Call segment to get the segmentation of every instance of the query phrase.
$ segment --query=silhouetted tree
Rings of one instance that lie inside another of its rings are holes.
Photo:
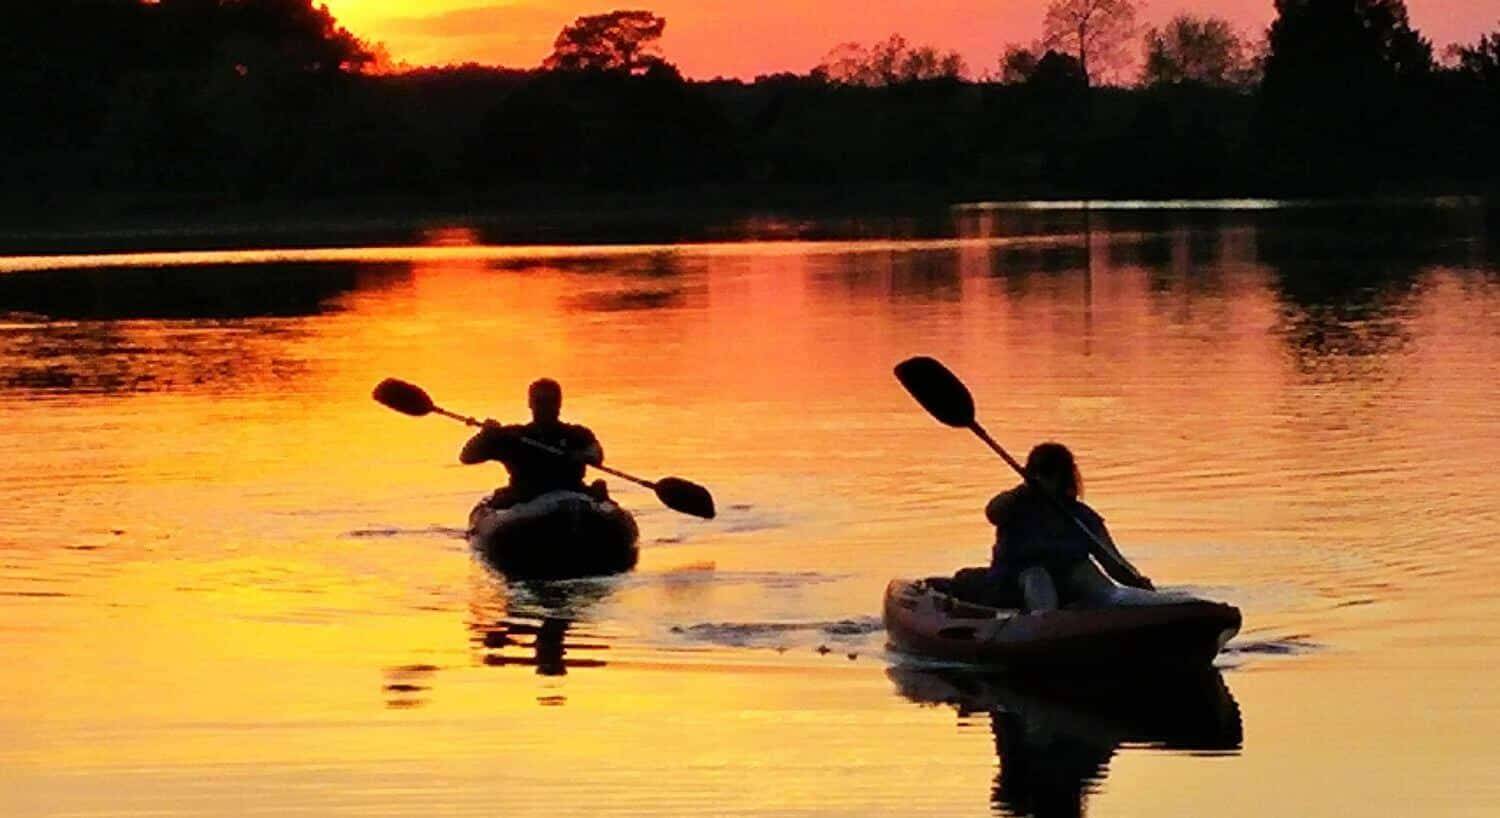
[[[0,131],[0,168],[17,155],[34,151],[47,155],[59,150],[76,151],[89,142],[100,126],[112,78],[139,67],[152,56],[146,39],[144,7],[136,0],[53,0],[44,3],[30,2],[7,4],[4,22],[0,26],[0,88],[4,89],[7,123]],[[76,168],[62,168],[60,162],[32,161],[47,168],[28,168],[16,161],[16,171],[28,173],[76,172]]]
[[[1444,156],[1450,159],[1450,166],[1472,180],[1488,178],[1491,193],[1500,193],[1500,153],[1495,147],[1500,141],[1500,30],[1480,37],[1475,43],[1455,46],[1450,51],[1453,67],[1440,73],[1436,83],[1441,92],[1433,95],[1433,114],[1447,117],[1432,123],[1432,133],[1442,133],[1445,144]]]
[[[1460,45],[1454,49],[1458,62],[1458,70],[1496,89],[1500,89],[1500,31],[1482,35],[1474,45]]]
[[[1404,0],[1276,0],[1277,17],[1268,33],[1267,83],[1321,81],[1326,78],[1343,82],[1369,72],[1367,79],[1378,84],[1425,75],[1434,67],[1432,45],[1410,26]]]
[[[6,89],[7,114],[27,126],[0,131],[0,176],[15,181],[33,178],[51,190],[72,185],[134,183],[221,179],[234,161],[297,151],[308,135],[302,126],[317,119],[327,100],[319,99],[330,83],[359,70],[372,58],[368,49],[311,0],[52,0],[46,3],[18,3],[0,28],[0,86]],[[267,179],[266,166],[241,166],[241,173]],[[235,149],[214,141],[213,131],[225,134]],[[295,122],[300,134],[281,128]]]
[[[1035,69],[1019,89],[1018,99],[1005,118],[1016,123],[1010,130],[1012,144],[1008,149],[1033,164],[1036,177],[1054,183],[1076,179],[1087,175],[1084,169],[1088,144],[1101,135],[1091,127],[1092,103],[1088,81],[1078,60],[1069,54],[1049,50],[1038,59]]]
[[[265,71],[280,73],[329,73],[358,71],[375,61],[375,52],[339,24],[325,6],[313,4],[313,0],[161,0],[140,4],[142,22],[152,55],[149,67],[155,70],[201,69],[211,65],[232,68],[243,74]]]
[[[1037,48],[1018,45],[1009,45],[1001,55],[998,79],[1002,84],[1013,85],[1025,83],[1035,73],[1039,59]]]
[[[1028,86],[1044,92],[1050,96],[1061,97],[1080,94],[1088,88],[1089,80],[1081,61],[1071,55],[1049,50],[1042,56],[1028,80]]]
[[[1108,71],[1118,68],[1128,60],[1127,45],[1136,35],[1136,7],[1133,0],[1053,0],[1047,8],[1043,23],[1044,32],[1043,43],[1046,48],[1074,55],[1090,83]]]
[[[834,48],[814,70],[815,74],[840,84],[876,87],[939,79],[960,79],[966,72],[965,62],[957,52],[942,52],[931,46],[912,46],[902,36],[894,34],[885,40],[867,47],[857,43],[845,43]]]
[[[580,17],[561,31],[554,44],[554,51],[543,64],[544,70],[579,71],[596,70],[641,73],[664,61],[655,51],[666,27],[667,20],[648,11],[614,11],[607,14]]]
[[[1422,168],[1412,161],[1423,152],[1412,150],[1413,141],[1434,138],[1420,121],[1424,83],[1433,69],[1432,45],[1411,27],[1403,0],[1276,0],[1278,15],[1270,29],[1257,129],[1272,165],[1279,165],[1285,178],[1342,187],[1358,180],[1367,185],[1416,175]]]
[[[1162,28],[1150,27],[1145,37],[1145,58],[1142,81],[1147,86],[1193,83],[1213,87],[1244,87],[1253,83],[1253,73],[1245,45],[1229,23],[1223,19],[1182,14],[1175,17]]]
[[[665,22],[644,10],[585,17],[565,29],[545,71],[463,66],[391,73],[373,68],[372,53],[314,0],[33,0],[12,4],[0,29],[0,77],[10,127],[0,128],[0,197],[9,217],[70,219],[66,204],[201,202],[203,197],[295,199],[315,195],[497,193],[521,184],[531,196],[585,188],[662,189],[725,181],[835,185],[906,182],[961,187],[967,195],[1199,195],[1351,193],[1374,187],[1478,193],[1500,176],[1500,31],[1456,48],[1440,71],[1397,0],[1280,0],[1266,47],[1267,79],[1254,97],[1228,86],[1252,50],[1217,20],[1181,17],[1149,37],[1144,89],[1089,89],[1125,53],[1105,34],[1132,29],[1133,9],[1125,0],[1057,0],[1049,24],[1058,44],[1006,48],[994,82],[967,83],[959,55],[893,38],[836,49],[814,72],[740,80],[686,81],[656,53]]]
[[[547,182],[604,187],[649,188],[720,179],[737,171],[733,132],[718,109],[672,67],[659,62],[637,76],[624,71],[542,71],[495,106],[485,118],[468,154],[469,177],[482,185],[515,182]]]

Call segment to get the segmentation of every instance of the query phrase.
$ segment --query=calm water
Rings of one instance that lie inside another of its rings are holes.
[[[961,210],[879,221],[751,219],[682,231],[642,229],[632,246],[514,246],[512,232],[454,224],[367,239],[368,248],[0,258],[0,657],[0,812],[8,816],[199,815],[1070,815],[1493,815],[1500,811],[1500,705],[1494,700],[1500,569],[1500,259],[1494,215],[1473,206],[1247,209]],[[941,356],[972,384],[988,428],[1015,452],[1052,437],[1079,451],[1091,497],[1135,562],[1159,582],[1239,604],[1247,623],[1213,675],[1155,691],[1023,685],[904,662],[885,651],[877,610],[888,578],[943,572],[987,557],[983,501],[1014,481],[976,441],[927,419],[889,375],[894,362],[917,352]],[[712,524],[675,516],[629,485],[614,490],[640,516],[645,552],[635,575],[549,588],[507,587],[471,556],[460,532],[471,503],[502,478],[498,469],[457,466],[462,427],[390,414],[367,397],[383,376],[414,379],[452,410],[519,419],[526,382],[545,373],[565,383],[568,416],[597,430],[614,465],[653,476],[677,473],[713,486],[725,513]]]

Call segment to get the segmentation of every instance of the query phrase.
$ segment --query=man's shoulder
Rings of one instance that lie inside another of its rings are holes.
[[[544,429],[529,425],[528,429],[534,431],[538,437],[564,441],[571,445],[583,446],[596,442],[595,434],[587,427],[579,424],[559,423]]]
[[[583,441],[593,441],[597,438],[592,430],[584,425],[576,424],[564,424],[565,435],[573,439]]]

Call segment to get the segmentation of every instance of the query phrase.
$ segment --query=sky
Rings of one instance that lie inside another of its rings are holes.
[[[663,54],[691,78],[743,77],[780,71],[805,72],[833,47],[847,41],[871,42],[899,32],[910,41],[960,51],[975,74],[994,66],[1005,43],[1035,41],[1047,0],[885,0],[653,0],[649,2],[607,2],[580,0],[517,0],[503,3],[480,0],[323,0],[344,25],[363,38],[384,43],[396,60],[422,66],[471,61],[515,67],[534,67],[549,53],[557,31],[577,17],[623,8],[646,8],[668,18]],[[1413,22],[1440,50],[1454,42],[1473,42],[1480,33],[1500,29],[1500,0],[1406,0]],[[1258,37],[1273,15],[1272,0],[1159,0],[1142,4],[1145,23],[1161,22],[1184,10],[1221,16]]]

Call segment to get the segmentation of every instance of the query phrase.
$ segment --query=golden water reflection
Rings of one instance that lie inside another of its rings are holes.
[[[1477,624],[1496,618],[1500,412],[1493,398],[1500,350],[1500,276],[1484,218],[1465,213],[983,211],[954,214],[948,236],[826,240],[549,248],[491,247],[478,227],[434,230],[427,247],[0,260],[0,527],[0,652],[13,668],[0,692],[0,811],[8,815],[217,814],[986,814],[991,787],[1004,809],[1086,805],[1098,814],[1337,814],[1354,792],[1371,814],[1482,814],[1500,803],[1489,780],[1500,713],[1483,687],[1500,641]],[[1243,749],[1188,747],[1196,720],[1006,688],[909,697],[893,691],[875,611],[888,578],[946,572],[987,555],[981,503],[1010,479],[981,449],[926,419],[889,376],[892,363],[916,352],[939,355],[973,385],[987,426],[1013,450],[1056,437],[1079,451],[1091,496],[1132,558],[1157,579],[1239,604],[1248,625],[1224,658],[1244,732]],[[464,429],[390,414],[368,401],[369,387],[388,375],[416,380],[452,409],[511,420],[524,413],[524,385],[543,373],[565,383],[567,415],[597,430],[614,465],[649,474],[677,473],[714,487],[724,513],[711,524],[675,517],[629,485],[613,489],[640,516],[644,550],[638,573],[558,597],[501,583],[464,546],[463,515],[501,474],[455,464]],[[1028,776],[1035,722],[1069,754],[1047,787]],[[762,235],[824,228],[761,224]]]
[[[984,675],[962,670],[922,670],[898,666],[887,672],[901,695],[915,703],[953,706],[960,720],[987,716],[999,768],[990,796],[996,811],[1008,815],[1056,818],[1085,815],[1087,798],[1105,784],[1111,759],[1124,746],[1196,754],[1238,754],[1244,735],[1239,708],[1218,670],[1154,678],[1036,678]]]

